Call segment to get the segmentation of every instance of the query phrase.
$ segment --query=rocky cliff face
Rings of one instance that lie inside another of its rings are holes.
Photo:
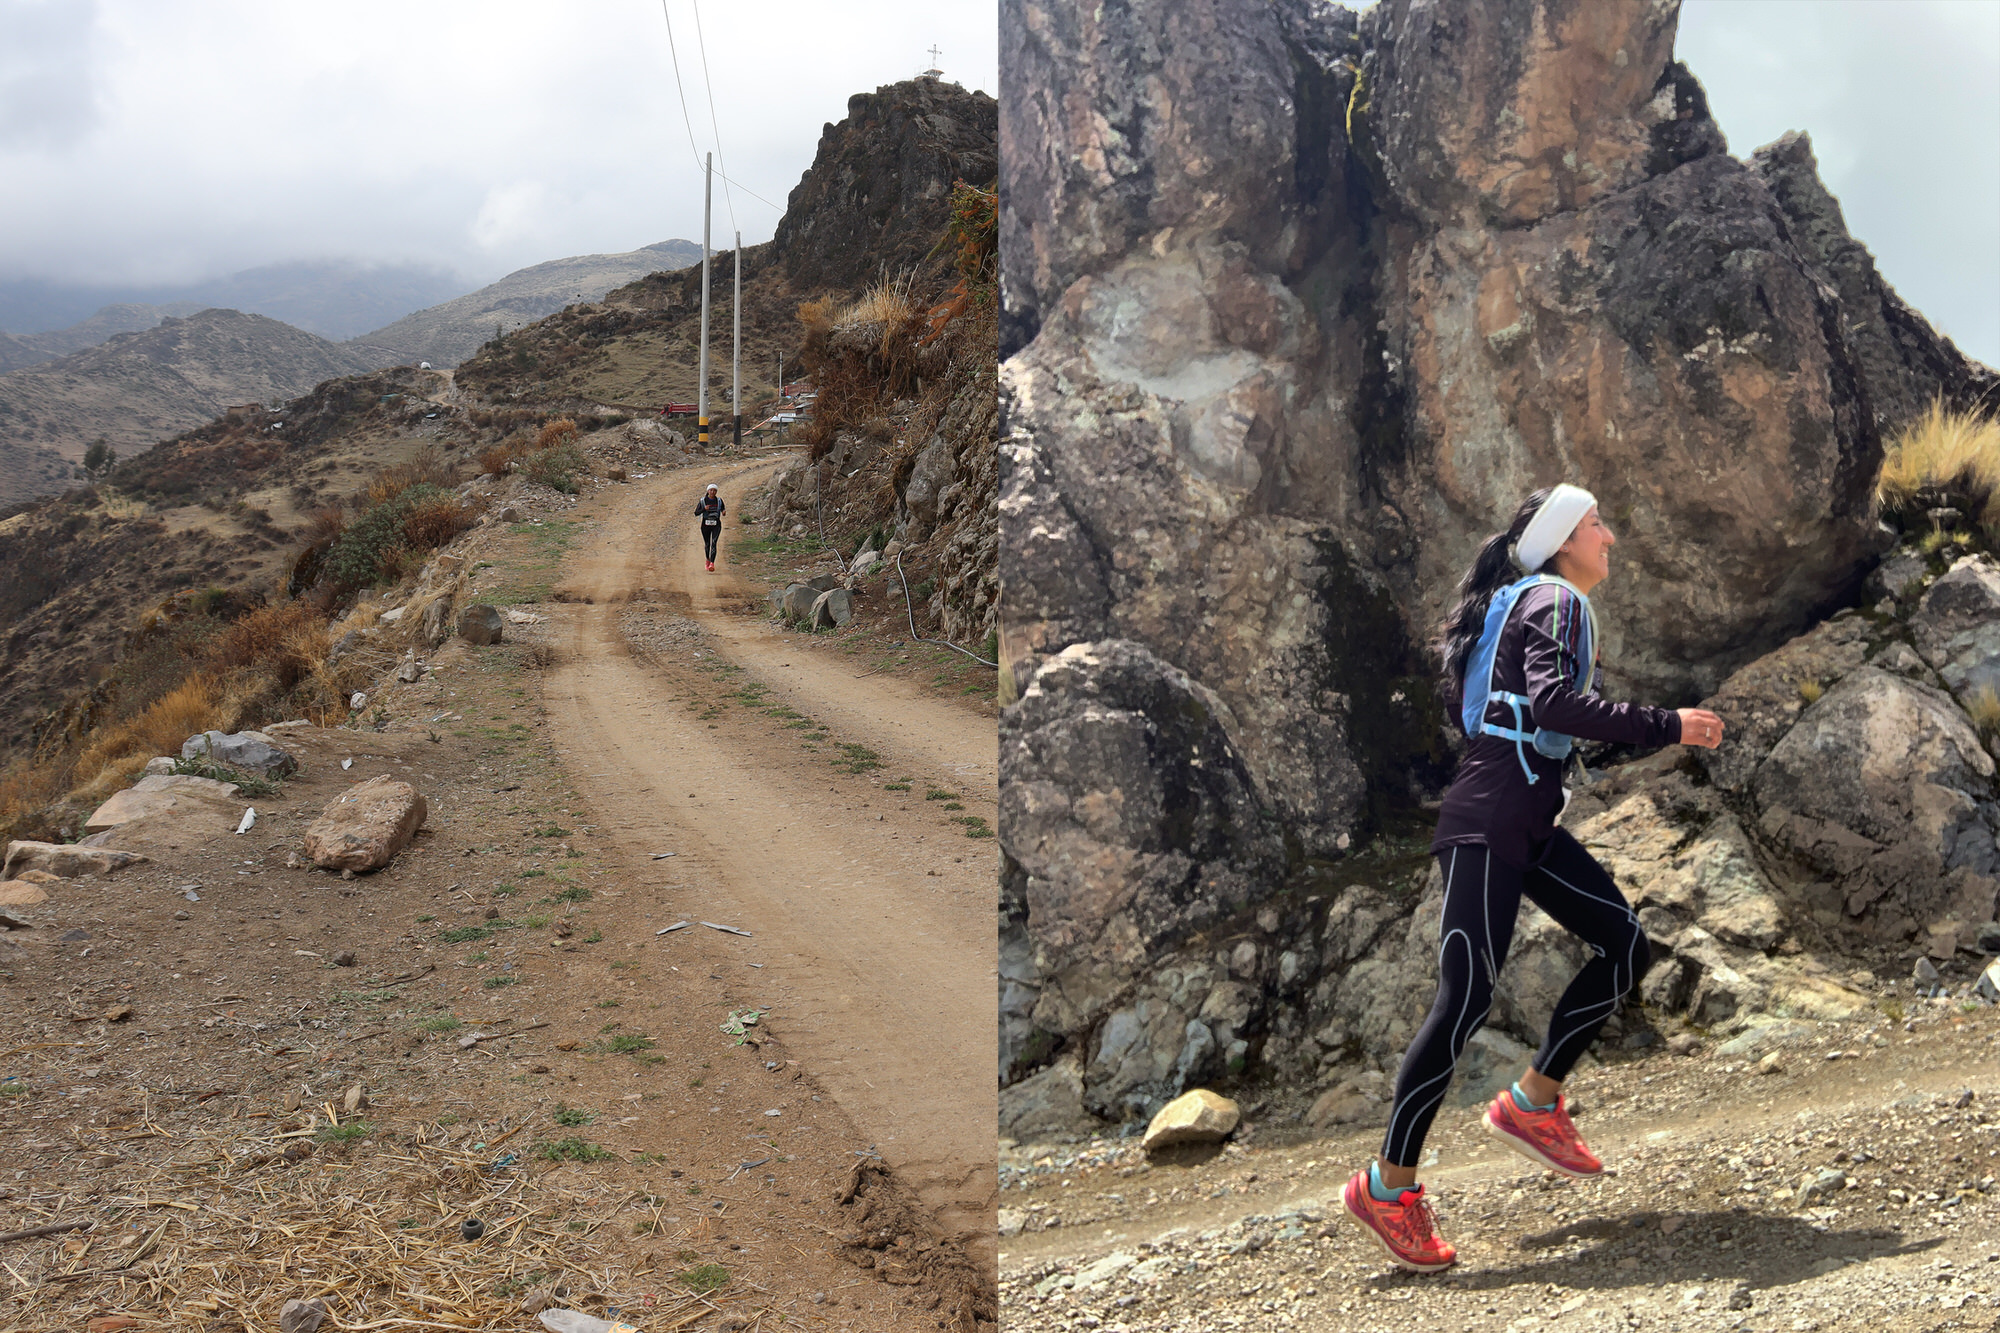
[[[989,188],[996,175],[995,155],[997,104],[993,98],[939,81],[918,78],[852,96],[843,122],[825,125],[813,165],[788,198],[786,214],[772,237],[786,275],[802,290],[853,290],[878,280],[884,271],[897,277],[924,264],[932,244],[947,223],[951,187],[956,180]]]
[[[1243,774],[1280,853],[1238,825],[1197,874],[1246,876],[1245,917],[1386,827],[1449,774],[1449,742],[1421,644],[1473,549],[1533,487],[1571,479],[1594,489],[1625,542],[1600,602],[1612,692],[1688,703],[1849,600],[1884,546],[1871,498],[1885,431],[1935,395],[1962,402],[1993,382],[1890,293],[1819,183],[1803,139],[1785,139],[1746,164],[1729,157],[1694,76],[1671,58],[1677,5],[1646,0],[1388,0],[1362,18],[1336,5],[1219,0],[1118,11],[1011,1],[1003,6],[1003,403],[1004,650],[1028,696],[1002,719],[1005,786],[1062,793],[1002,820],[1011,891],[1003,931],[1003,1066],[1018,1075],[1059,1047],[1083,1062],[1084,1100],[1128,1115],[1171,1086],[1200,1008],[1170,1002],[1137,1030],[1161,1077],[1114,1087],[1100,1057],[1107,1026],[1141,990],[1144,971],[1214,947],[1150,897],[1166,892],[1142,850],[1172,843],[1202,798],[1121,805],[1077,757],[1114,742],[1120,710],[1076,706],[1063,748],[1020,744],[1104,662],[1121,697],[1206,688],[1218,703],[1199,763]],[[1190,763],[1190,734],[1168,726],[1147,749],[1156,776]],[[1090,858],[1044,854],[1081,838],[1102,845]],[[1320,971],[1293,957],[1290,986]],[[1147,657],[1157,684],[1130,683]]]

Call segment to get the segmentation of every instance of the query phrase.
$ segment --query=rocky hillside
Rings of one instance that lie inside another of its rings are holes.
[[[676,270],[701,261],[700,243],[672,239],[625,253],[578,256],[545,262],[516,271],[472,293],[415,312],[351,340],[357,348],[373,354],[379,350],[392,362],[429,362],[438,367],[454,367],[495,335],[496,328],[516,329],[579,301],[596,301],[607,292],[655,272]]]
[[[1885,437],[1932,397],[1972,407],[1996,384],[1897,299],[1843,225],[1801,135],[1732,159],[1693,74],[1673,59],[1676,5],[1607,0],[1588,29],[1564,25],[1538,0],[1387,1],[1364,15],[1308,0],[1272,6],[1217,0],[1128,23],[1070,5],[1029,16],[1003,5],[1003,64],[1017,81],[1004,142],[1003,392],[1009,405],[1001,513],[1008,591],[1003,650],[1026,695],[1003,719],[1003,1075],[1046,1069],[1096,1114],[1125,1120],[1188,1079],[1284,1068],[1319,1031],[1330,1068],[1397,1037],[1340,1009],[1341,978],[1388,972],[1424,887],[1423,806],[1448,778],[1455,752],[1421,644],[1472,551],[1532,487],[1570,478],[1592,486],[1625,542],[1599,601],[1613,692],[1682,704],[1741,685],[1760,660],[1853,600],[1886,545],[1873,493]],[[1726,811],[1758,850],[1704,864],[1707,886],[1798,883],[1809,842],[1784,830],[1797,795],[1751,809],[1717,779],[1683,800],[1660,773],[1661,856],[1680,856]],[[1808,954],[1836,974],[1858,939],[1901,942],[1942,919],[1944,902],[1740,946]],[[1690,936],[1706,901],[1688,889],[1686,921],[1655,942],[1689,963],[1685,978],[1762,975]],[[1977,740],[1938,785],[1983,801]],[[1822,811],[1812,826],[1886,844]]]
[[[88,318],[66,328],[46,332],[22,334],[0,333],[0,373],[51,361],[68,354],[99,345],[118,333],[137,332],[155,327],[165,316],[183,317],[197,313],[205,307],[199,303],[179,302],[163,305],[140,303],[120,303],[103,306]]]
[[[254,402],[278,402],[303,393],[325,380],[374,368],[377,359],[266,317],[215,308],[183,319],[170,317],[144,331],[120,334],[101,344],[47,363],[0,375],[0,444],[50,449],[72,462],[80,460],[91,443],[102,438],[124,458],[141,452],[162,439],[215,418],[225,407]]]

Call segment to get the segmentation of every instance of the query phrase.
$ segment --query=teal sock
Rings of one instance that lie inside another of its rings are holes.
[[[1398,1201],[1405,1190],[1387,1186],[1383,1182],[1379,1173],[1379,1163],[1371,1163],[1369,1170],[1369,1188],[1371,1195],[1376,1201],[1385,1203]]]
[[[1517,1081],[1512,1085],[1511,1094],[1517,1108],[1521,1110],[1546,1111],[1554,1110],[1556,1103],[1552,1102],[1546,1105],[1539,1105],[1530,1101]]]

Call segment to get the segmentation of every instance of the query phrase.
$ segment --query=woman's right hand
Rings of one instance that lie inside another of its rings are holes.
[[[1697,708],[1684,708],[1676,710],[1680,720],[1682,744],[1713,748],[1720,746],[1724,730],[1724,720],[1709,710]]]

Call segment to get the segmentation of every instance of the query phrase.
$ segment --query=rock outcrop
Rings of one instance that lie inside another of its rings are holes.
[[[284,778],[297,770],[297,760],[265,733],[253,730],[236,733],[210,731],[188,738],[181,747],[181,758],[186,759],[200,757],[239,771],[274,778]]]
[[[854,290],[880,280],[881,271],[898,274],[938,264],[930,253],[946,222],[950,189],[957,179],[985,187],[994,179],[997,106],[994,98],[944,82],[914,79],[850,96],[843,121],[825,124],[812,166],[787,198],[787,209],[772,238],[781,268],[801,290]]]
[[[1834,914],[1827,930],[1886,940],[1977,906],[1990,871],[1990,760],[1941,683],[1939,662],[1990,656],[1950,621],[1953,590],[1938,594],[1934,651],[1909,632],[1806,631],[1853,597],[1886,546],[1872,498],[1884,434],[1937,394],[1957,402],[1991,381],[1890,292],[1844,227],[1801,139],[1735,161],[1692,73],[1672,59],[1676,4],[1615,0],[1583,9],[1546,0],[1388,0],[1363,16],[1314,0],[1213,0],[1127,12],[1004,2],[1000,33],[1011,84],[1002,126],[1004,420],[1000,517],[1007,585],[1002,654],[1026,693],[1002,718],[1003,792],[1057,791],[1042,805],[1003,795],[1003,1082],[1072,1057],[1091,1113],[1129,1121],[1200,1077],[1237,1068],[1337,1070],[1414,1028],[1426,996],[1368,1000],[1359,980],[1404,947],[1421,955],[1422,882],[1354,883],[1333,867],[1442,787],[1454,755],[1422,644],[1475,547],[1538,484],[1589,483],[1625,540],[1599,602],[1611,691],[1681,704],[1734,686],[1762,700],[1721,757],[1712,792],[1665,772],[1641,805],[1574,812],[1649,879],[1663,996],[1720,1015],[1786,1002],[1829,1012],[1857,1001],[1839,980],[1795,985],[1761,950],[1824,946],[1788,930],[1783,906]],[[1091,901],[1147,903],[1160,890],[1156,824],[1086,794],[1157,787],[1198,760],[1242,783],[1238,810],[1170,882],[1232,887],[1184,893],[1160,930],[1116,907],[1084,931],[1052,884],[1087,879]],[[1050,727],[1055,698],[1108,663],[1147,661],[1175,686],[1130,709],[1145,747],[1102,746],[1093,722]],[[1523,996],[1496,1008],[1496,1026],[1532,1043],[1543,991],[1573,962],[1525,919],[1513,964]],[[1865,766],[1887,762],[1878,734],[1846,726],[1879,705],[1921,730],[1927,775],[1897,804]],[[1772,654],[1828,661],[1810,726],[1798,685],[1741,678]],[[1856,770],[1812,801],[1786,777],[1828,743]],[[1211,698],[1212,732],[1184,726],[1181,698]],[[1867,902],[1808,893],[1834,875]],[[1048,849],[1073,846],[1089,876],[1066,870]],[[1870,840],[1841,854],[1830,828]]]

